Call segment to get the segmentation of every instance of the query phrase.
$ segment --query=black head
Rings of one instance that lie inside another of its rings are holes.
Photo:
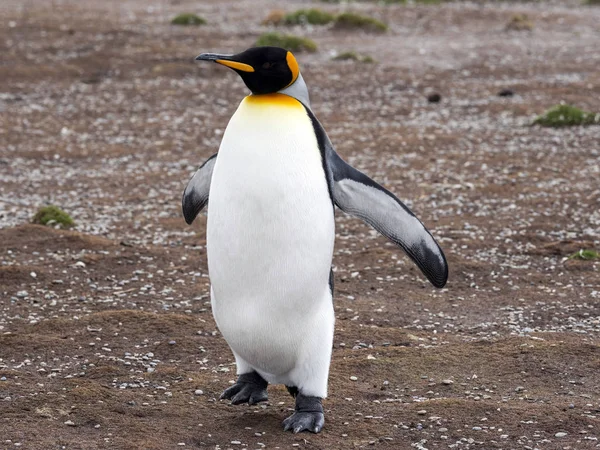
[[[200,55],[195,59],[213,61],[231,68],[236,71],[253,94],[265,94],[278,92],[294,83],[299,75],[299,66],[292,53],[282,48],[276,47],[255,47],[234,55],[229,55],[206,53]]]

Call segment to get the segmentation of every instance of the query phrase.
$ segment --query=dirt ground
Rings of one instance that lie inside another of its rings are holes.
[[[180,211],[181,192],[197,165],[217,150],[223,130],[246,90],[238,76],[222,67],[192,61],[201,51],[241,51],[270,28],[260,24],[269,11],[285,4],[287,11],[309,6],[310,2],[109,0],[105,2],[2,0],[0,12],[0,448],[47,449],[303,448],[322,449],[378,448],[399,449],[600,449],[600,262],[567,259],[575,250],[600,248],[600,126],[551,129],[528,126],[536,115],[561,101],[600,112],[600,7],[585,7],[576,2],[532,3],[452,3],[440,5],[320,4],[331,12],[348,8],[382,18],[391,28],[382,35],[326,27],[294,27],[290,31],[313,38],[319,46],[318,53],[297,55],[311,94],[312,106],[342,156],[398,194],[428,226],[445,251],[451,268],[447,288],[435,291],[403,253],[360,222],[337,211],[337,236],[334,260],[336,327],[325,428],[320,435],[283,433],[281,423],[293,409],[293,400],[281,386],[271,386],[269,404],[233,407],[217,398],[235,377],[233,358],[210,313],[205,245],[205,214],[188,228]],[[50,203],[66,209],[78,224],[68,231],[28,224],[38,207]],[[198,12],[209,22],[200,28],[168,25],[175,13]],[[376,58],[375,64],[330,61],[334,54],[350,49]],[[515,13],[526,13],[534,25],[531,31],[507,31],[505,27]],[[428,94],[440,93],[440,103],[428,103]],[[497,95],[504,88],[515,92],[510,98]]]

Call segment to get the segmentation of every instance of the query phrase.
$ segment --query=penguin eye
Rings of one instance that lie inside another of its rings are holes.
[[[268,62],[266,62],[262,64],[262,68],[264,69],[268,69],[272,68],[273,64],[274,63]]]

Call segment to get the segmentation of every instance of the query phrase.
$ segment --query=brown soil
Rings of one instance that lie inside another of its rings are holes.
[[[600,261],[566,259],[581,248],[600,250],[600,127],[549,129],[528,126],[534,116],[562,101],[600,112],[600,8],[573,3],[453,3],[429,6],[354,4],[350,8],[385,20],[391,30],[379,35],[317,27],[292,29],[317,41],[320,52],[299,57],[315,111],[342,156],[387,186],[410,205],[444,247],[452,272],[446,289],[434,290],[403,253],[358,221],[338,213],[335,264],[336,331],[324,430],[320,435],[283,433],[281,423],[293,408],[293,400],[281,386],[271,386],[268,405],[232,407],[217,396],[236,377],[232,356],[210,313],[205,248],[205,216],[188,228],[180,215],[180,194],[195,168],[217,149],[223,129],[245,91],[237,76],[216,65],[193,63],[193,57],[203,51],[230,51],[248,48],[267,26],[260,23],[281,1],[173,1],[43,2],[7,0],[0,5],[0,175],[0,448],[49,449],[293,448],[496,449],[584,449],[600,447]],[[70,232],[28,224],[38,206],[56,203],[73,216],[78,226]],[[204,27],[172,27],[168,21],[179,12],[197,12],[209,21]],[[377,64],[329,61],[333,53],[350,50],[375,57]],[[534,29],[508,32],[505,26],[515,14],[526,14]],[[440,93],[441,103],[427,103],[428,94]],[[516,93],[511,98],[496,95],[507,87]],[[306,8],[306,3],[292,2],[285,9]],[[344,6],[323,4],[328,10],[341,11]]]

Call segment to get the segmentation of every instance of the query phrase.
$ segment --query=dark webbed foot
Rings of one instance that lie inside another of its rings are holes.
[[[324,423],[324,414],[321,399],[322,398],[305,396],[299,392],[296,397],[296,405],[294,414],[287,418],[283,421],[284,431],[292,431],[296,433],[303,431],[309,431],[314,433],[318,433],[322,430]]]
[[[268,400],[267,388],[268,384],[257,372],[251,372],[240,375],[236,383],[227,389],[221,394],[220,399],[229,399],[233,405],[236,405],[244,403],[251,405]]]

